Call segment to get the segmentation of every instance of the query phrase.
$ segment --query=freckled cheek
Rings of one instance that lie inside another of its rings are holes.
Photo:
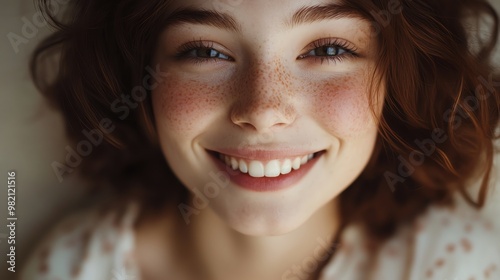
[[[327,87],[322,89],[321,94],[315,95],[313,111],[321,122],[322,126],[326,128],[331,134],[341,138],[351,138],[355,137],[376,131],[376,120],[374,120],[369,103],[368,94],[365,88],[361,87],[352,87],[342,90],[337,87]]]
[[[171,132],[186,134],[198,131],[202,128],[205,127],[211,116],[220,111],[223,104],[221,104],[223,89],[217,86],[209,85],[194,81],[168,80],[155,90],[152,95],[153,109],[158,129],[167,129]]]

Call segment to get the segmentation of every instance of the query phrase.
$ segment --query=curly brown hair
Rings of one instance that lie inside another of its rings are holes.
[[[411,221],[429,205],[439,203],[452,204],[454,191],[459,191],[472,206],[480,208],[485,202],[490,174],[493,165],[495,130],[499,123],[500,97],[492,66],[492,53],[498,38],[498,15],[486,0],[445,0],[435,1],[413,0],[382,0],[366,1],[344,0],[346,5],[356,9],[371,21],[381,47],[377,67],[378,73],[384,73],[382,80],[387,89],[376,148],[366,169],[339,197],[343,224],[358,222],[378,241],[384,240],[393,234],[399,224]],[[38,5],[57,30],[37,47],[31,61],[31,72],[36,85],[56,109],[61,111],[66,121],[67,133],[74,146],[83,151],[82,139],[93,139],[95,146],[88,147],[79,164],[59,164],[54,166],[60,174],[76,171],[92,182],[93,189],[112,190],[121,195],[139,197],[144,203],[144,213],[184,199],[188,193],[171,171],[156,141],[155,127],[147,79],[161,79],[162,73],[150,65],[159,34],[169,19],[169,1],[106,0],[70,0],[62,17],[51,16],[49,0],[38,0]],[[483,178],[477,200],[468,193],[466,181],[474,176],[480,170]],[[467,28],[471,26],[478,26],[485,15],[489,20],[490,37],[486,40]],[[56,58],[59,66],[55,78],[50,72],[52,58]]]

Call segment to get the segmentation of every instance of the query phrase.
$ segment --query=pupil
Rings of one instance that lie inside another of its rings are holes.
[[[332,56],[333,55],[337,55],[337,53],[336,48],[329,46],[327,46],[322,48],[322,55],[328,55]]]
[[[207,52],[209,52],[209,57],[217,57],[218,53],[218,52],[212,49],[211,49]]]
[[[201,57],[210,58],[217,57],[218,53],[218,52],[212,49],[205,48],[203,49],[198,49],[197,54],[197,56]]]

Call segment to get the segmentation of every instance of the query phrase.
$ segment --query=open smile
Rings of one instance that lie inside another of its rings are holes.
[[[282,157],[271,159],[245,158],[213,151],[208,151],[220,170],[228,173],[230,180],[237,185],[246,189],[260,192],[267,191],[276,191],[294,185],[303,177],[304,177],[313,166],[326,152],[325,150],[306,154],[299,156],[294,156]]]
[[[302,166],[306,164],[321,152],[288,158],[268,160],[269,161],[253,160],[245,159],[219,153],[218,154],[219,159],[234,170],[238,170],[243,173],[247,173],[249,176],[258,178],[263,177],[277,177],[281,175],[285,175],[289,173],[293,170],[298,170]]]

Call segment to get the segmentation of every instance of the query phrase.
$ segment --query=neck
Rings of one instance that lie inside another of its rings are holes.
[[[339,226],[337,200],[333,200],[314,213],[307,221],[294,231],[278,236],[250,236],[242,234],[230,228],[210,209],[205,209],[188,228],[189,234],[196,257],[204,271],[204,279],[295,279],[294,275],[300,279],[311,279],[333,251],[338,244],[332,244]]]

